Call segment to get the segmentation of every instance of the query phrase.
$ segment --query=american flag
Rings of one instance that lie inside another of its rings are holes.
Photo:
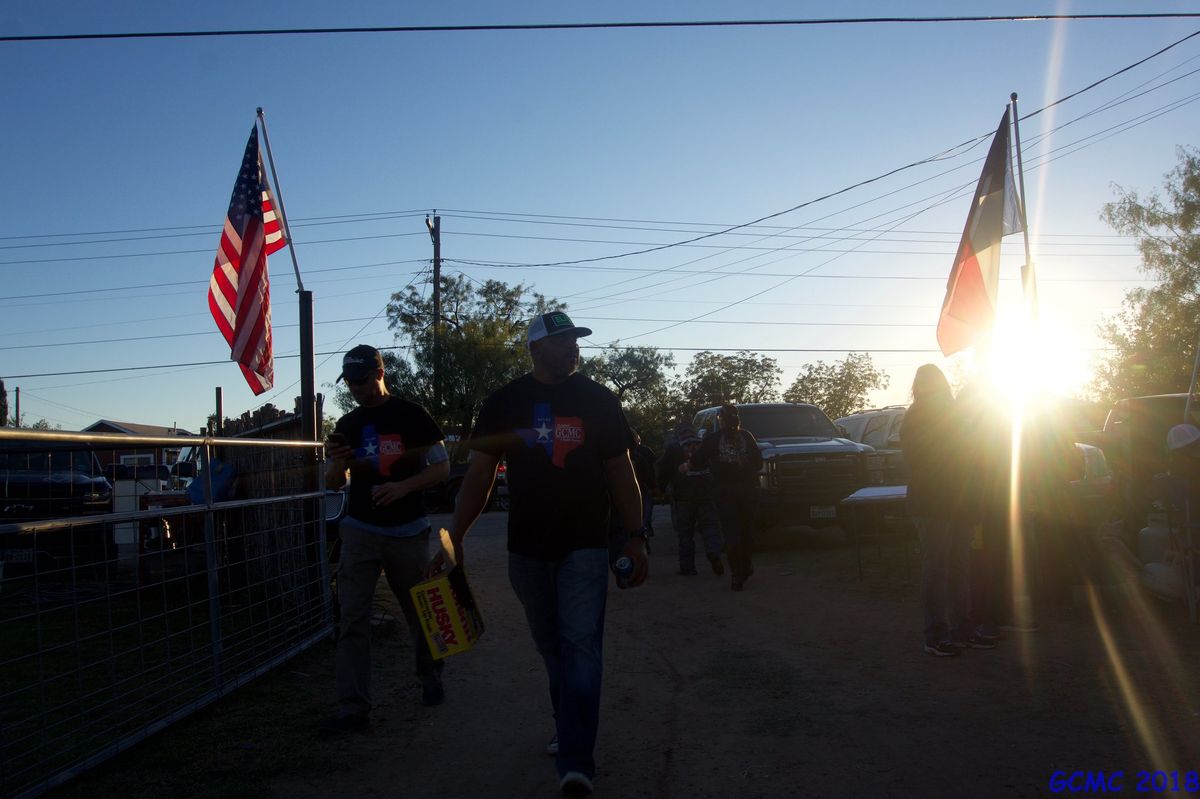
[[[230,202],[216,257],[208,295],[210,313],[231,348],[231,359],[237,362],[254,394],[259,395],[273,386],[273,360],[267,256],[285,246],[286,242],[263,171],[256,125],[252,130]]]

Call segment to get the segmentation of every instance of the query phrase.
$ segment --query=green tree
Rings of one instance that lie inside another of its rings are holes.
[[[523,284],[509,285],[500,281],[473,282],[462,276],[441,276],[442,323],[439,337],[442,384],[440,402],[435,402],[433,382],[434,350],[433,302],[427,294],[412,286],[393,295],[386,312],[398,349],[384,353],[385,381],[390,391],[423,404],[449,434],[469,434],[484,398],[497,388],[527,371],[530,365],[525,337],[528,319],[540,313],[567,309],[563,303],[547,298]],[[334,401],[345,411],[355,405],[348,391],[339,384]]]
[[[778,396],[778,379],[782,371],[774,358],[757,355],[743,349],[731,356],[705,351],[696,354],[687,369],[680,385],[682,395],[693,410],[729,402],[773,402]]]
[[[783,395],[784,401],[813,404],[820,408],[832,419],[840,418],[864,407],[869,391],[887,388],[890,382],[889,376],[875,367],[869,354],[850,352],[844,360],[828,364],[822,361],[808,364]]]
[[[1145,197],[1116,186],[1117,200],[1104,206],[1102,218],[1119,233],[1136,237],[1142,258],[1141,271],[1158,281],[1156,285],[1127,291],[1120,312],[1101,323],[1099,333],[1112,349],[1112,354],[1100,363],[1092,388],[1099,399],[1106,401],[1129,396],[1186,391],[1189,386],[1200,329],[1200,153],[1194,148],[1182,147],[1177,150],[1179,164],[1165,176],[1163,197],[1156,194]]]
[[[642,434],[644,441],[652,447],[658,447],[667,432],[672,428],[677,417],[686,410],[683,399],[669,378],[675,366],[674,357],[653,347],[622,347],[615,343],[604,348],[598,355],[583,359],[579,371],[611,389],[621,401],[631,426]]]

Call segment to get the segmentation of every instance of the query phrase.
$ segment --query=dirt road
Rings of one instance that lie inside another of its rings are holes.
[[[901,549],[864,549],[865,580],[859,581],[854,550],[839,533],[785,532],[756,556],[756,574],[739,594],[704,567],[699,577],[676,576],[676,549],[664,507],[658,507],[651,580],[638,590],[610,592],[605,652],[605,684],[597,763],[596,797],[912,796],[917,795],[1033,796],[1052,793],[1057,772],[1106,772],[1120,771],[1125,793],[1138,792],[1140,771],[1178,772],[1178,786],[1199,794],[1200,758],[1200,694],[1196,680],[1200,635],[1179,606],[1162,604],[1112,579],[1093,606],[1084,590],[1057,606],[1039,608],[1040,632],[1012,634],[993,651],[969,650],[956,659],[939,659],[922,654],[915,557],[907,570]],[[277,783],[276,797],[377,796],[432,797],[556,797],[553,761],[543,753],[553,729],[543,672],[505,574],[504,513],[483,516],[468,541],[468,569],[489,628],[476,649],[447,662],[447,703],[431,710],[418,706],[405,635],[388,636],[375,652],[377,708],[372,731],[330,744],[355,767],[319,781]]]

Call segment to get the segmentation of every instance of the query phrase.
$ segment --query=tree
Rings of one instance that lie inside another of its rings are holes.
[[[1101,323],[1099,334],[1112,348],[1113,354],[1100,363],[1092,388],[1101,400],[1110,401],[1123,397],[1184,391],[1189,387],[1200,327],[1200,151],[1182,146],[1177,151],[1179,163],[1164,179],[1165,198],[1153,194],[1145,198],[1117,186],[1118,200],[1105,205],[1101,217],[1119,233],[1137,238],[1142,260],[1140,270],[1158,281],[1157,285],[1127,291],[1121,312]]]
[[[385,382],[391,392],[423,404],[449,434],[469,435],[484,398],[497,388],[527,371],[530,365],[526,343],[527,320],[538,314],[567,308],[564,304],[550,300],[523,284],[509,285],[500,281],[474,282],[463,276],[441,276],[442,325],[439,338],[442,387],[440,403],[435,402],[433,382],[434,351],[433,300],[413,286],[393,295],[386,312],[399,352],[384,352]],[[339,386],[335,400],[344,411],[355,405],[347,390]]]
[[[648,445],[656,448],[679,416],[686,411],[686,403],[668,376],[675,366],[674,357],[653,347],[620,347],[618,342],[603,349],[599,355],[583,359],[580,369],[582,373],[611,389],[619,398],[632,427],[640,432]]]
[[[850,352],[843,361],[828,364],[822,361],[808,364],[783,395],[784,401],[813,404],[820,408],[832,419],[840,418],[864,407],[868,392],[887,388],[890,382],[889,376],[875,367],[869,354]]]
[[[680,386],[682,394],[692,409],[704,408],[729,402],[770,402],[778,397],[777,382],[782,371],[774,358],[756,355],[744,349],[732,355],[722,355],[707,351],[697,353],[688,367]]]

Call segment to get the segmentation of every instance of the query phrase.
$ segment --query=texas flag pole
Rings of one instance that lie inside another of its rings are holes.
[[[1021,273],[1026,312],[1029,321],[1036,325],[1038,318],[1038,299],[1035,268],[1032,261],[1026,201],[1023,161],[1019,128],[1019,117],[1017,109],[1018,94],[1014,91],[1010,96],[1012,112],[1014,142],[1016,153],[1019,199],[1018,207],[1021,227],[1023,233],[1025,258]]]
[[[300,367],[301,397],[300,402],[301,436],[304,440],[317,441],[318,437],[315,385],[315,359],[313,294],[304,288],[284,205],[282,190],[279,183],[267,130],[263,109],[259,106],[256,111],[258,122],[261,128],[271,174],[271,180],[274,185],[280,220],[292,260],[297,284],[297,293],[299,301]]]

